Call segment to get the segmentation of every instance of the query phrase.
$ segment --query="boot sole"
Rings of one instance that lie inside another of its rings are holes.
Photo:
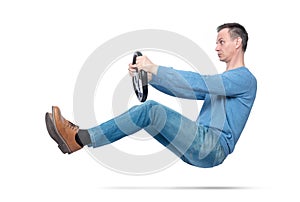
[[[45,116],[46,126],[47,126],[47,130],[51,138],[57,143],[59,148],[64,154],[66,153],[70,154],[71,152],[64,140],[59,134],[57,131],[55,124],[55,123],[51,117],[51,114],[47,112]]]

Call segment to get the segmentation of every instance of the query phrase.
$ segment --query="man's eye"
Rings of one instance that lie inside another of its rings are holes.
[[[220,42],[221,46],[222,45],[225,43],[222,39]]]

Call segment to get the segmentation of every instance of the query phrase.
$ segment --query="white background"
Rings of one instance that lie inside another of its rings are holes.
[[[92,201],[114,201],[118,200],[131,201],[191,201],[253,201],[272,200],[299,201],[299,137],[298,124],[299,106],[298,97],[299,79],[297,74],[299,41],[299,13],[295,1],[275,1],[255,3],[242,1],[161,1],[129,1],[113,0],[102,3],[98,1],[11,1],[0,1],[0,33],[1,141],[0,196],[6,201]],[[190,166],[179,161],[171,167],[159,173],[145,176],[128,176],[109,170],[98,163],[84,150],[68,155],[62,155],[47,133],[44,121],[45,112],[50,111],[52,105],[60,106],[65,117],[72,119],[74,85],[83,63],[94,50],[106,41],[126,32],[147,28],[169,30],[187,37],[201,46],[214,62],[220,72],[226,67],[218,61],[215,51],[216,27],[224,22],[239,22],[245,26],[250,36],[246,59],[246,64],[258,79],[257,98],[248,122],[234,153],[220,166],[210,169],[203,169]]]

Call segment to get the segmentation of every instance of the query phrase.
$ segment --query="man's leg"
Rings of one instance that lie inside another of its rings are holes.
[[[91,146],[96,147],[102,146],[111,143],[129,135],[133,134],[142,129],[144,129],[157,140],[178,156],[181,157],[188,149],[193,142],[197,134],[198,126],[195,122],[183,117],[182,115],[175,111],[154,101],[148,101],[138,106],[135,106],[119,116],[95,127],[88,130],[91,140]]]
[[[170,143],[177,135],[176,131],[179,131],[179,127],[183,132],[184,125],[181,126],[180,122],[185,118],[178,113],[154,101],[148,101],[143,104],[131,108],[131,109],[115,118],[108,121],[93,128],[86,130],[79,129],[79,127],[67,120],[62,116],[59,107],[53,107],[52,114],[46,112],[46,124],[49,134],[57,143],[63,153],[71,153],[80,149],[85,145],[96,147],[102,146],[118,140],[124,137],[135,133],[143,128],[156,139],[165,146],[169,146],[173,152],[178,155],[182,152],[177,152],[175,146],[174,149]],[[187,129],[192,129],[188,125]],[[183,143],[176,138],[178,143],[179,142]],[[190,138],[185,138],[183,139],[187,140]],[[192,121],[188,121],[194,124]],[[164,136],[160,134],[164,134]]]
[[[226,156],[220,143],[220,132],[197,124],[197,123],[183,116],[179,113],[169,108],[154,101],[148,101],[143,104],[133,107],[127,112],[99,126],[89,130],[94,147],[101,146],[115,141],[121,138],[134,133],[142,129],[146,130],[151,135],[158,141],[165,146],[184,161],[190,164],[201,167],[211,167],[222,163]]]
[[[90,146],[97,147],[112,143],[126,136],[133,134],[142,129],[144,129],[157,140],[186,162],[201,167],[210,167],[222,162],[225,157],[219,142],[219,135],[212,132],[207,128],[197,125],[196,122],[190,120],[173,110],[154,101],[148,101],[140,105],[133,107],[126,112],[100,125],[87,130],[84,134],[88,134],[91,141]],[[66,119],[63,127],[72,127]],[[75,142],[75,136],[72,131],[72,135],[68,138]],[[81,130],[75,128],[80,135]]]

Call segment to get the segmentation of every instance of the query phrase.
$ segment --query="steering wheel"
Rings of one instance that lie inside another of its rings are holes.
[[[147,72],[143,70],[140,70],[139,72],[138,68],[136,68],[136,72],[133,73],[132,81],[134,90],[137,97],[140,102],[144,102],[147,98],[148,92],[148,81]],[[142,53],[138,51],[136,51],[133,56],[133,60],[132,64],[136,64],[136,59],[138,56],[142,56]]]

